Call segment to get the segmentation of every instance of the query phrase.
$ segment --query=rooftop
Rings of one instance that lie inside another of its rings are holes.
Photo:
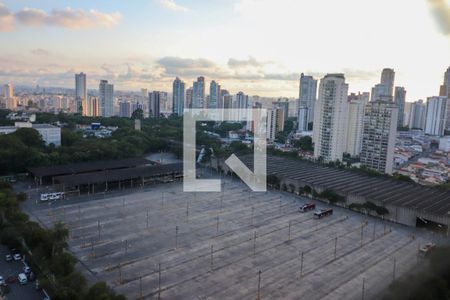
[[[53,176],[64,175],[70,175],[91,172],[125,168],[129,168],[138,166],[150,164],[151,162],[143,158],[130,158],[126,159],[118,160],[113,160],[90,162],[77,163],[44,167],[37,167],[28,169],[34,176],[39,177]]]
[[[334,168],[306,162],[277,157],[269,156],[267,159],[267,175],[271,174],[295,180],[300,180],[308,184],[329,188],[341,193],[355,195],[382,202],[387,205],[393,205],[417,210],[436,215],[448,215],[450,211],[450,191],[436,188],[422,186],[417,184],[395,180],[390,178],[370,176],[359,172],[349,170]],[[253,156],[243,156],[241,160],[252,169],[253,167]]]
[[[61,184],[72,186],[110,182],[142,178],[147,178],[155,176],[163,176],[167,174],[180,173],[183,171],[183,163],[173,163],[175,164],[159,165],[131,168],[108,170],[101,171],[82,174],[59,176],[55,177],[55,181]]]

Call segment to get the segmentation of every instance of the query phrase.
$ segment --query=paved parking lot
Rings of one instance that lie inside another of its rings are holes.
[[[12,284],[8,284],[10,288],[10,293],[6,295],[8,300],[40,300],[44,299],[44,294],[40,291],[35,290],[35,282],[29,282],[23,286],[17,282]],[[5,262],[5,255],[10,252],[6,246],[0,245],[0,275],[6,280],[9,276],[13,276],[17,277],[18,274],[22,272],[24,265],[21,261],[15,261]]]
[[[414,268],[418,262],[417,253],[419,246],[435,238],[427,232],[374,219],[345,209],[335,208],[333,215],[319,220],[313,219],[313,212],[299,213],[298,206],[309,200],[294,195],[275,191],[252,193],[242,182],[226,180],[222,193],[182,193],[182,183],[161,184],[144,190],[134,190],[93,198],[89,202],[86,196],[51,205],[30,203],[29,211],[47,227],[60,220],[70,227],[70,249],[81,261],[86,274],[107,282],[118,292],[127,295],[129,299],[146,298],[179,299],[255,299],[259,293],[261,299],[361,299],[363,291],[365,299],[373,298],[397,277]],[[325,208],[324,204],[317,202],[318,208]]]

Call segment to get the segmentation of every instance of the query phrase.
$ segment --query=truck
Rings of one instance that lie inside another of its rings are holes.
[[[315,212],[314,214],[314,218],[319,219],[323,218],[324,217],[329,216],[333,214],[333,209],[329,208],[325,208],[327,209],[322,209]]]
[[[428,255],[432,251],[436,248],[436,244],[430,242],[426,244],[419,249],[419,255],[424,257]]]
[[[305,204],[299,208],[299,212],[306,212],[312,210],[314,210],[316,207],[315,203],[308,203],[306,204]]]

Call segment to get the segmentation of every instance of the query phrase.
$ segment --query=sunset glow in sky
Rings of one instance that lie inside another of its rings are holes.
[[[445,71],[450,64],[450,0],[444,0],[267,0],[89,0],[39,0],[0,0],[0,83],[74,87],[74,73],[83,71],[88,74],[89,88],[97,88],[99,79],[108,79],[119,89],[133,90],[143,88],[171,91],[171,83],[176,75],[190,84],[195,77],[204,75],[208,81],[215,79],[231,92],[243,91],[252,95],[294,97],[298,95],[298,79],[301,72],[320,77],[329,72],[344,72],[350,85],[350,91],[367,91],[379,81],[381,69],[385,67],[394,68],[396,72],[396,84],[407,88],[407,102],[437,95]]]

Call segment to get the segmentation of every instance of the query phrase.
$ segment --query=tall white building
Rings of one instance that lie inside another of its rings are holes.
[[[86,74],[84,73],[78,73],[80,74],[75,74],[75,98],[77,110],[78,113],[83,113],[83,115],[87,115],[87,109],[86,111],[87,101],[87,93],[86,78]]]
[[[182,80],[177,77],[176,78],[173,83],[173,101],[172,110],[173,114],[179,115],[179,116],[183,115],[184,106],[185,100],[185,84]]]
[[[352,94],[348,97],[349,101],[348,127],[347,132],[347,139],[346,152],[352,156],[356,156],[360,154],[361,150],[364,119],[364,113],[366,104],[369,102],[370,94],[371,93],[365,92],[364,93]]]
[[[427,99],[426,110],[425,135],[426,134],[437,136],[443,136],[445,128],[446,123],[446,119],[447,97],[440,96],[438,97],[430,97]]]
[[[440,88],[440,96],[445,96],[448,98],[450,98],[450,67],[448,67],[444,75],[444,81]]]
[[[394,70],[389,68],[386,68],[382,70],[381,79],[380,83],[386,86],[387,94],[387,96],[393,97],[393,91],[395,78],[395,74]]]
[[[3,85],[3,94],[4,98],[9,99],[14,97],[14,89],[12,84],[10,83]]]
[[[132,115],[132,105],[130,101],[122,101],[124,102],[119,102],[119,117],[121,117],[130,118]]]
[[[267,109],[267,139],[271,142],[273,142],[275,140],[277,131],[277,110],[275,109],[269,109],[271,108]]]
[[[313,122],[314,116],[314,109],[317,97],[317,81],[311,76],[307,76],[302,73],[300,78],[299,97],[297,105],[298,113],[298,131],[301,132],[308,131],[308,124]]]
[[[287,98],[277,98],[279,99],[275,102],[272,102],[272,105],[277,108],[281,108],[283,111],[284,117],[282,117],[286,120],[288,119],[289,115],[289,99]]]
[[[348,105],[347,96],[348,98],[348,84],[345,83],[345,78],[343,74],[327,74],[320,82],[318,99],[315,106],[313,137],[314,145],[314,154],[315,158],[321,158],[325,161],[331,161],[342,160],[347,144]]]
[[[201,76],[196,79],[198,80],[193,83],[192,108],[203,109],[201,108],[206,108],[205,93],[205,81],[204,77]]]
[[[233,103],[233,108],[238,109],[247,109],[249,106],[249,97],[241,91],[235,95]],[[235,116],[236,118],[241,119],[245,113],[244,113],[239,110],[237,116]]]
[[[235,103],[234,107],[238,109],[246,109],[248,106],[248,95],[245,94],[241,91],[235,95]]]
[[[161,115],[161,100],[163,97],[163,92],[156,91],[152,91],[154,92],[149,93],[149,116],[152,117],[160,117]]]
[[[148,89],[146,88],[141,88],[140,103],[147,103],[148,95]],[[144,110],[143,108],[144,113],[144,117],[147,118],[148,118],[149,114],[148,107],[148,105],[144,105]]]
[[[185,107],[188,108],[192,108],[193,94],[193,88],[191,87],[187,89],[186,90],[186,98]]]
[[[114,88],[113,84],[109,84],[107,80],[101,80],[99,86],[99,93],[100,103],[101,115],[104,117],[110,117],[114,115]]]
[[[393,90],[395,77],[395,73],[393,69],[386,68],[382,71],[380,83],[376,85],[372,88],[371,99],[371,101],[381,100],[386,101],[392,101],[393,99]]]
[[[361,164],[369,168],[382,173],[392,174],[394,154],[397,124],[398,112],[397,106],[390,101],[375,100],[366,105],[364,117],[364,123],[361,154],[360,155]]]
[[[398,109],[398,127],[399,127],[403,126],[404,122],[405,113],[406,93],[406,91],[404,87],[395,87],[394,102],[397,105]]]
[[[425,127],[426,113],[426,106],[423,102],[423,100],[419,100],[410,104],[410,111],[409,115],[410,117],[409,124],[409,128],[412,129],[422,129],[422,131]]]
[[[221,95],[221,91],[220,93],[221,88],[220,84],[213,80],[210,84],[210,91],[209,100],[207,106],[208,108],[213,109],[217,108],[221,108],[223,107],[219,107]]]
[[[444,75],[444,79],[443,83],[440,87],[440,91],[439,96],[442,96],[447,97],[448,101],[450,101],[450,67],[448,67]],[[446,128],[450,128],[450,105],[447,106],[446,119]]]

